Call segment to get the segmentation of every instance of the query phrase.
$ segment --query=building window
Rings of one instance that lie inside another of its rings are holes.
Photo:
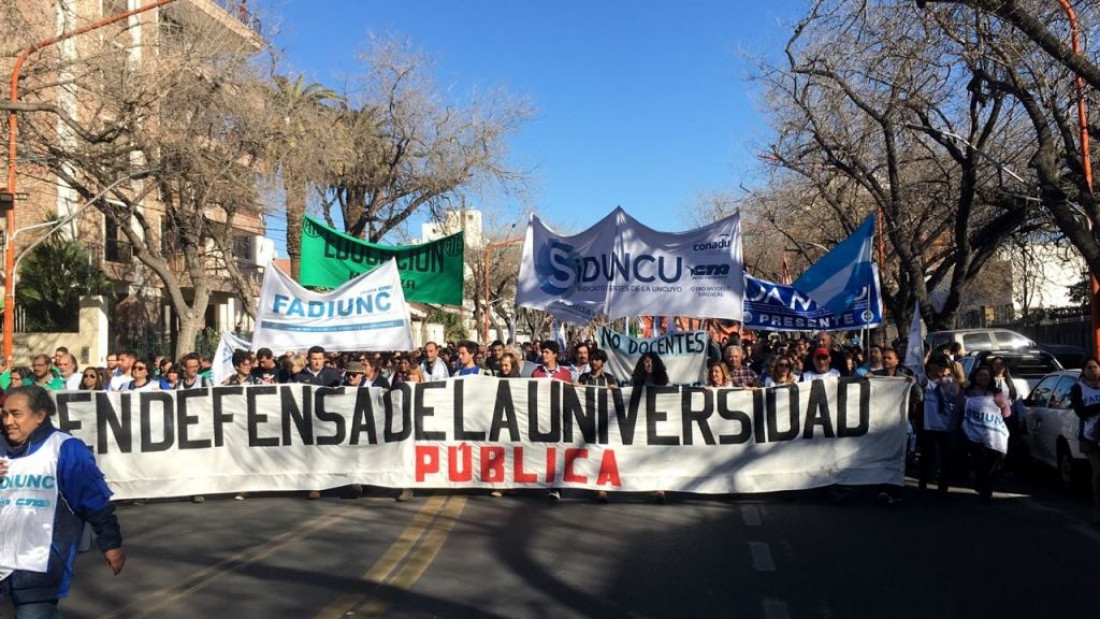
[[[124,234],[120,231],[118,222],[110,217],[105,217],[105,224],[104,247],[106,261],[118,263],[129,263],[132,259],[132,249],[131,244],[123,240]]]

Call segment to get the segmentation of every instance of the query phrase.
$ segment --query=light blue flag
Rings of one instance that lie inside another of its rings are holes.
[[[793,284],[794,288],[814,300],[819,307],[824,307],[836,315],[846,311],[867,287],[873,285],[874,277],[872,258],[872,247],[874,227],[874,214],[872,213],[851,236],[835,246],[832,250],[808,268]]]

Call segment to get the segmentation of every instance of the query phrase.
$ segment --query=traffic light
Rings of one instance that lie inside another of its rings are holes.
[[[7,191],[0,191],[0,213],[5,213],[14,209],[15,203],[15,194]]]

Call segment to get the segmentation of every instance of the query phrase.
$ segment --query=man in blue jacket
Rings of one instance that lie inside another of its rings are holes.
[[[5,441],[0,442],[0,455],[8,461],[0,469],[0,537],[6,541],[0,547],[0,590],[12,599],[17,619],[58,618],[57,602],[68,594],[73,565],[85,521],[91,524],[109,569],[117,576],[126,561],[119,524],[110,501],[111,492],[88,447],[81,441],[55,428],[50,420],[57,408],[47,392],[37,385],[14,388],[5,394],[1,418]]]

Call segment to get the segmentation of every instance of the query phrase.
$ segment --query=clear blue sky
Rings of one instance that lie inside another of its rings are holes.
[[[254,3],[271,40],[284,51],[288,70],[305,73],[308,79],[337,86],[344,76],[361,70],[357,52],[367,49],[370,33],[408,37],[414,46],[435,58],[435,79],[458,93],[500,85],[530,101],[537,114],[510,143],[513,164],[533,172],[530,204],[500,205],[523,213],[531,208],[564,232],[581,231],[620,204],[648,226],[665,230],[689,229],[698,195],[714,192],[737,193],[739,185],[758,183],[760,166],[754,155],[768,138],[758,89],[747,80],[754,67],[753,57],[778,57],[789,34],[789,25],[804,11],[804,2],[793,0],[766,2],[738,0],[525,1],[451,0],[259,0]]]

